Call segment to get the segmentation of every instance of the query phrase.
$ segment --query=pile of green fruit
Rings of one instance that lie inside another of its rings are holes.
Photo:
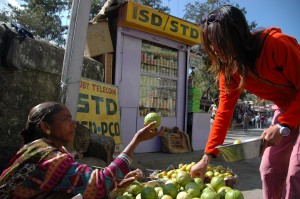
[[[224,179],[227,186],[233,188],[236,186],[237,182],[237,176],[231,169],[227,168],[226,168],[221,165],[216,166],[208,165],[207,171],[205,175],[205,183],[210,182],[210,181],[213,177],[218,176]]]
[[[216,176],[218,176],[224,179],[227,186],[234,188],[237,182],[237,176],[231,169],[223,167],[222,165],[214,166],[210,164],[207,168],[207,173],[206,171],[204,182],[206,183],[210,183],[211,179]],[[169,179],[174,178],[174,177],[178,171],[185,171],[190,172],[191,167],[196,163],[194,162],[193,162],[189,164],[179,164],[178,169],[174,169],[167,171],[162,171],[157,174],[157,177],[163,179]]]
[[[229,173],[233,176],[234,175],[232,171],[228,171],[223,168],[223,170],[219,165],[218,169],[220,174],[215,176],[209,176],[209,183],[205,183],[201,178],[192,178],[189,173],[191,166],[196,163],[189,164],[180,164],[178,169],[171,169],[173,170],[159,172],[157,175],[158,179],[154,180],[157,183],[143,183],[136,181],[131,184],[127,190],[123,194],[116,197],[118,199],[244,199],[243,193],[238,190],[226,185],[226,180],[225,182],[226,175],[230,177]],[[210,165],[210,170],[208,171],[213,171],[213,168],[217,168]],[[224,172],[224,174],[222,170],[226,171]]]

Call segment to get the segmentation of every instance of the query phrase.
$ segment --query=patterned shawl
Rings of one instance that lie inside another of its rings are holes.
[[[57,149],[49,144],[49,141],[45,139],[40,139],[32,142],[28,144],[23,146],[12,159],[9,164],[8,168],[4,170],[0,177],[0,198],[7,198],[10,196],[11,192],[15,190],[18,186],[22,184],[35,169],[38,163],[42,160],[52,151]]]

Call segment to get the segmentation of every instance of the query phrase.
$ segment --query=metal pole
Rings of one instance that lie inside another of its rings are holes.
[[[91,0],[73,0],[72,5],[70,25],[69,27],[66,46],[63,64],[61,79],[61,92],[60,94],[61,98],[61,102],[65,104],[69,109],[73,118],[76,119],[77,107],[79,91],[81,75],[83,60],[84,53],[84,49],[86,41],[87,30],[91,5]]]
[[[186,89],[185,96],[185,109],[183,110],[186,110],[184,114],[184,128],[183,130],[187,132],[188,118],[188,95],[189,79],[189,75],[190,59],[190,51],[191,47],[189,46],[188,46],[186,54],[187,58],[186,59],[186,78],[185,91]]]

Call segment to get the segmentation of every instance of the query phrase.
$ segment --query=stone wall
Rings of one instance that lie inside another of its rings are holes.
[[[21,44],[18,40],[15,40],[14,47],[15,48],[9,60],[13,65],[9,67],[0,64],[0,119],[1,123],[0,128],[0,173],[11,157],[22,144],[22,139],[19,135],[20,130],[24,127],[30,108],[39,103],[46,101],[59,101],[61,75],[64,55],[64,49],[52,45],[46,42],[36,40],[27,37]],[[85,57],[83,62],[82,71],[82,76],[88,78],[98,81],[103,82],[104,78],[104,66],[100,63],[92,59]],[[0,37],[2,34],[3,30],[0,30]]]

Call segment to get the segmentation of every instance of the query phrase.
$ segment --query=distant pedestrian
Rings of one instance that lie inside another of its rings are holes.
[[[234,129],[236,126],[236,121],[233,117],[230,123],[229,130],[234,130]]]
[[[260,128],[262,128],[264,124],[265,116],[263,115],[261,115],[259,119],[260,121]]]
[[[209,113],[211,113],[210,125],[212,125],[214,121],[216,113],[217,113],[218,105],[218,99],[217,98],[213,100],[213,104],[211,105],[209,109]]]
[[[245,113],[243,116],[243,128],[245,133],[249,132],[248,131],[248,126],[250,122],[250,118],[251,119],[248,113]]]
[[[260,123],[260,114],[259,113],[255,116],[254,120],[255,118],[255,122],[256,128],[261,128]]]

